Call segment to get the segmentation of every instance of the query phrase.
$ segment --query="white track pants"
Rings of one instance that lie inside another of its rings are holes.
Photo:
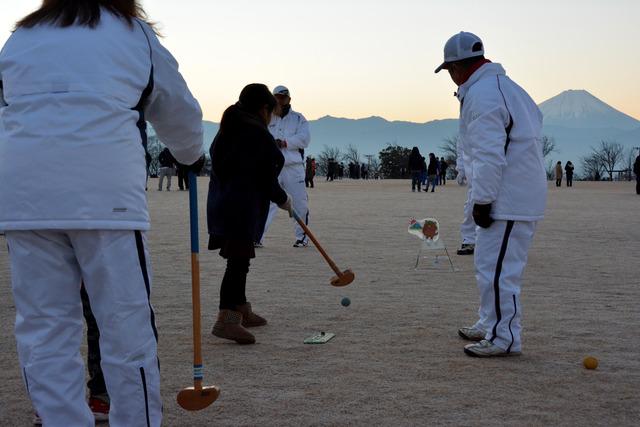
[[[508,351],[521,351],[521,342],[520,335],[522,310],[520,304],[520,292],[524,270],[527,262],[528,252],[534,236],[536,226],[536,222],[496,221],[488,229],[478,228],[475,252],[476,279],[480,295],[480,313],[486,313],[485,324],[483,328],[486,332],[486,338],[501,348]]]
[[[461,238],[463,244],[475,244],[476,240],[476,225],[472,215],[473,209],[473,203],[471,199],[472,185],[469,179],[467,186],[467,199],[464,205],[464,217],[460,227]]]
[[[283,189],[292,197],[294,209],[307,224],[309,219],[308,200],[305,183],[305,174],[304,165],[295,165],[285,166],[282,170],[279,176],[279,182]],[[277,204],[271,203],[269,212],[262,241],[263,240],[278,210]],[[307,237],[303,229],[293,219],[294,225],[296,240],[302,240],[307,241]]]
[[[112,427],[131,426],[159,426],[161,422],[160,380],[157,353],[157,338],[152,308],[149,299],[150,285],[150,266],[145,234],[140,232],[79,230],[75,231],[7,231],[6,236],[10,255],[12,284],[16,310],[15,334],[26,387],[35,409],[47,427],[94,426],[94,419],[85,399],[85,369],[79,350],[83,335],[83,319],[80,292],[81,280],[84,282],[100,332],[101,364],[111,402],[109,422]]]

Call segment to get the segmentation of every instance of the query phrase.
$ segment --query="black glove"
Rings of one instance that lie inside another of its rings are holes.
[[[204,153],[196,162],[190,165],[178,164],[182,167],[189,172],[193,172],[196,176],[199,175],[205,164],[206,159]]]
[[[491,210],[492,206],[490,202],[489,204],[474,204],[473,211],[473,216],[475,223],[479,226],[483,228],[489,228],[494,221],[491,215]]]

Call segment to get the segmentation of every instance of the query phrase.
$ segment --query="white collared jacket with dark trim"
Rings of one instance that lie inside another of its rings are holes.
[[[46,25],[19,29],[11,35],[0,54],[0,78],[3,87],[0,111],[0,230],[69,229],[120,229],[146,230],[150,227],[146,198],[145,120],[151,122],[157,134],[179,162],[191,165],[204,153],[201,110],[178,70],[178,63],[160,43],[149,26],[137,20],[130,24],[103,10],[99,24],[94,29],[84,26],[61,27]]]
[[[488,63],[481,66],[459,89],[457,95],[461,103],[460,124],[460,137],[470,158],[472,174],[472,202],[480,204],[492,203],[492,218],[499,220],[537,221],[543,218],[546,204],[547,182],[541,143],[542,115],[536,104],[527,93],[507,76],[502,66],[496,63]]]

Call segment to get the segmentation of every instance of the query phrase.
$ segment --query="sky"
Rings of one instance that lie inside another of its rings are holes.
[[[312,120],[326,115],[351,118],[378,116],[391,120],[404,120],[418,122],[457,117],[459,105],[453,94],[456,88],[445,71],[434,75],[434,70],[443,60],[443,45],[449,37],[462,30],[473,32],[482,38],[488,58],[503,65],[509,75],[539,103],[567,89],[585,89],[615,108],[640,120],[640,0],[540,0],[536,1],[476,0],[392,0],[274,0],[267,2],[252,0],[147,0],[141,2],[151,20],[157,22],[163,35],[162,42],[176,57],[187,83],[202,106],[205,119],[218,122],[225,108],[235,102],[243,86],[257,81],[272,87],[283,83],[291,90],[293,108]],[[0,18],[0,45],[8,38],[14,22],[39,6],[38,0],[0,0],[2,4]]]

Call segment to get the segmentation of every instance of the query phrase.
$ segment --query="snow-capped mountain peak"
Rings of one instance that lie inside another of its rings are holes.
[[[567,90],[543,102],[539,106],[544,116],[544,124],[574,128],[612,128],[622,130],[631,130],[640,127],[640,121],[633,118],[613,108],[585,90]]]

